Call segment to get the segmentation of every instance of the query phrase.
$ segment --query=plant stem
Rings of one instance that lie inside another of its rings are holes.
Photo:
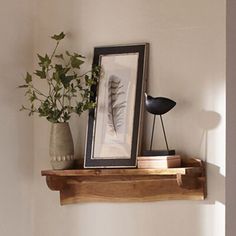
[[[48,96],[47,96],[41,92],[36,88],[32,85],[29,86],[38,94],[46,98],[48,98]]]
[[[79,75],[75,78],[79,78],[83,77],[89,73],[93,72],[92,71],[91,69],[90,71],[88,71],[85,73],[81,75]]]
[[[53,97],[52,94],[52,86],[54,90],[55,88],[52,82],[48,82],[51,80],[49,78],[48,80],[49,72],[49,65],[46,72],[47,76],[46,74],[48,84],[49,86],[49,94],[51,98]],[[51,62],[54,56],[59,45],[60,41],[57,41],[56,45],[50,57],[50,62]]]
[[[24,107],[24,110],[30,111],[35,113],[39,113],[37,110],[33,110],[29,108]]]
[[[57,42],[52,54],[51,55],[50,59],[51,61],[54,56],[60,42],[61,41],[57,41]]]
[[[62,108],[64,108],[64,100],[65,92],[65,88],[63,88],[62,102]],[[65,114],[63,109],[63,116]]]

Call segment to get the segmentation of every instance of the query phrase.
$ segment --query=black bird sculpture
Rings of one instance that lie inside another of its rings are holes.
[[[172,109],[176,104],[176,102],[168,98],[162,97],[155,97],[150,96],[145,93],[145,107],[148,112],[154,115],[152,131],[151,138],[150,146],[150,150],[148,151],[144,151],[144,155],[150,156],[157,155],[175,155],[175,150],[169,150],[166,134],[162,117],[162,115],[166,113]],[[160,117],[162,128],[165,140],[167,151],[152,151],[152,147],[153,139],[155,124],[156,115],[159,115]]]

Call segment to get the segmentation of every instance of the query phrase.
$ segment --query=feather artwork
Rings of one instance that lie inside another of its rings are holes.
[[[124,86],[120,78],[114,75],[111,75],[109,79],[108,86],[108,124],[110,128],[112,133],[117,134],[123,125],[124,123],[124,112],[127,105],[125,98]]]

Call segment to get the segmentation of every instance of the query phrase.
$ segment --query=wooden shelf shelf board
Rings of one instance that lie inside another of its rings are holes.
[[[182,168],[156,169],[88,169],[66,170],[44,170],[40,173],[46,177],[46,181],[48,186],[51,190],[60,192],[60,201],[61,205],[70,204],[79,202],[100,201],[108,201],[112,202],[117,201],[125,202],[130,201],[149,201],[172,200],[203,200],[206,196],[206,186],[205,169],[202,161],[195,159],[182,159]]]

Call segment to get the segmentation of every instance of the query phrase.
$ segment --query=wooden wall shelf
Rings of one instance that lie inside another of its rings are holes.
[[[182,159],[182,167],[178,168],[160,169],[86,169],[64,170],[43,170],[41,174],[46,177],[46,181],[49,188],[54,191],[60,191],[60,201],[61,205],[83,202],[94,201],[108,201],[112,202],[117,201],[148,201],[171,200],[203,200],[206,196],[206,186],[205,169],[202,161],[191,158]]]

